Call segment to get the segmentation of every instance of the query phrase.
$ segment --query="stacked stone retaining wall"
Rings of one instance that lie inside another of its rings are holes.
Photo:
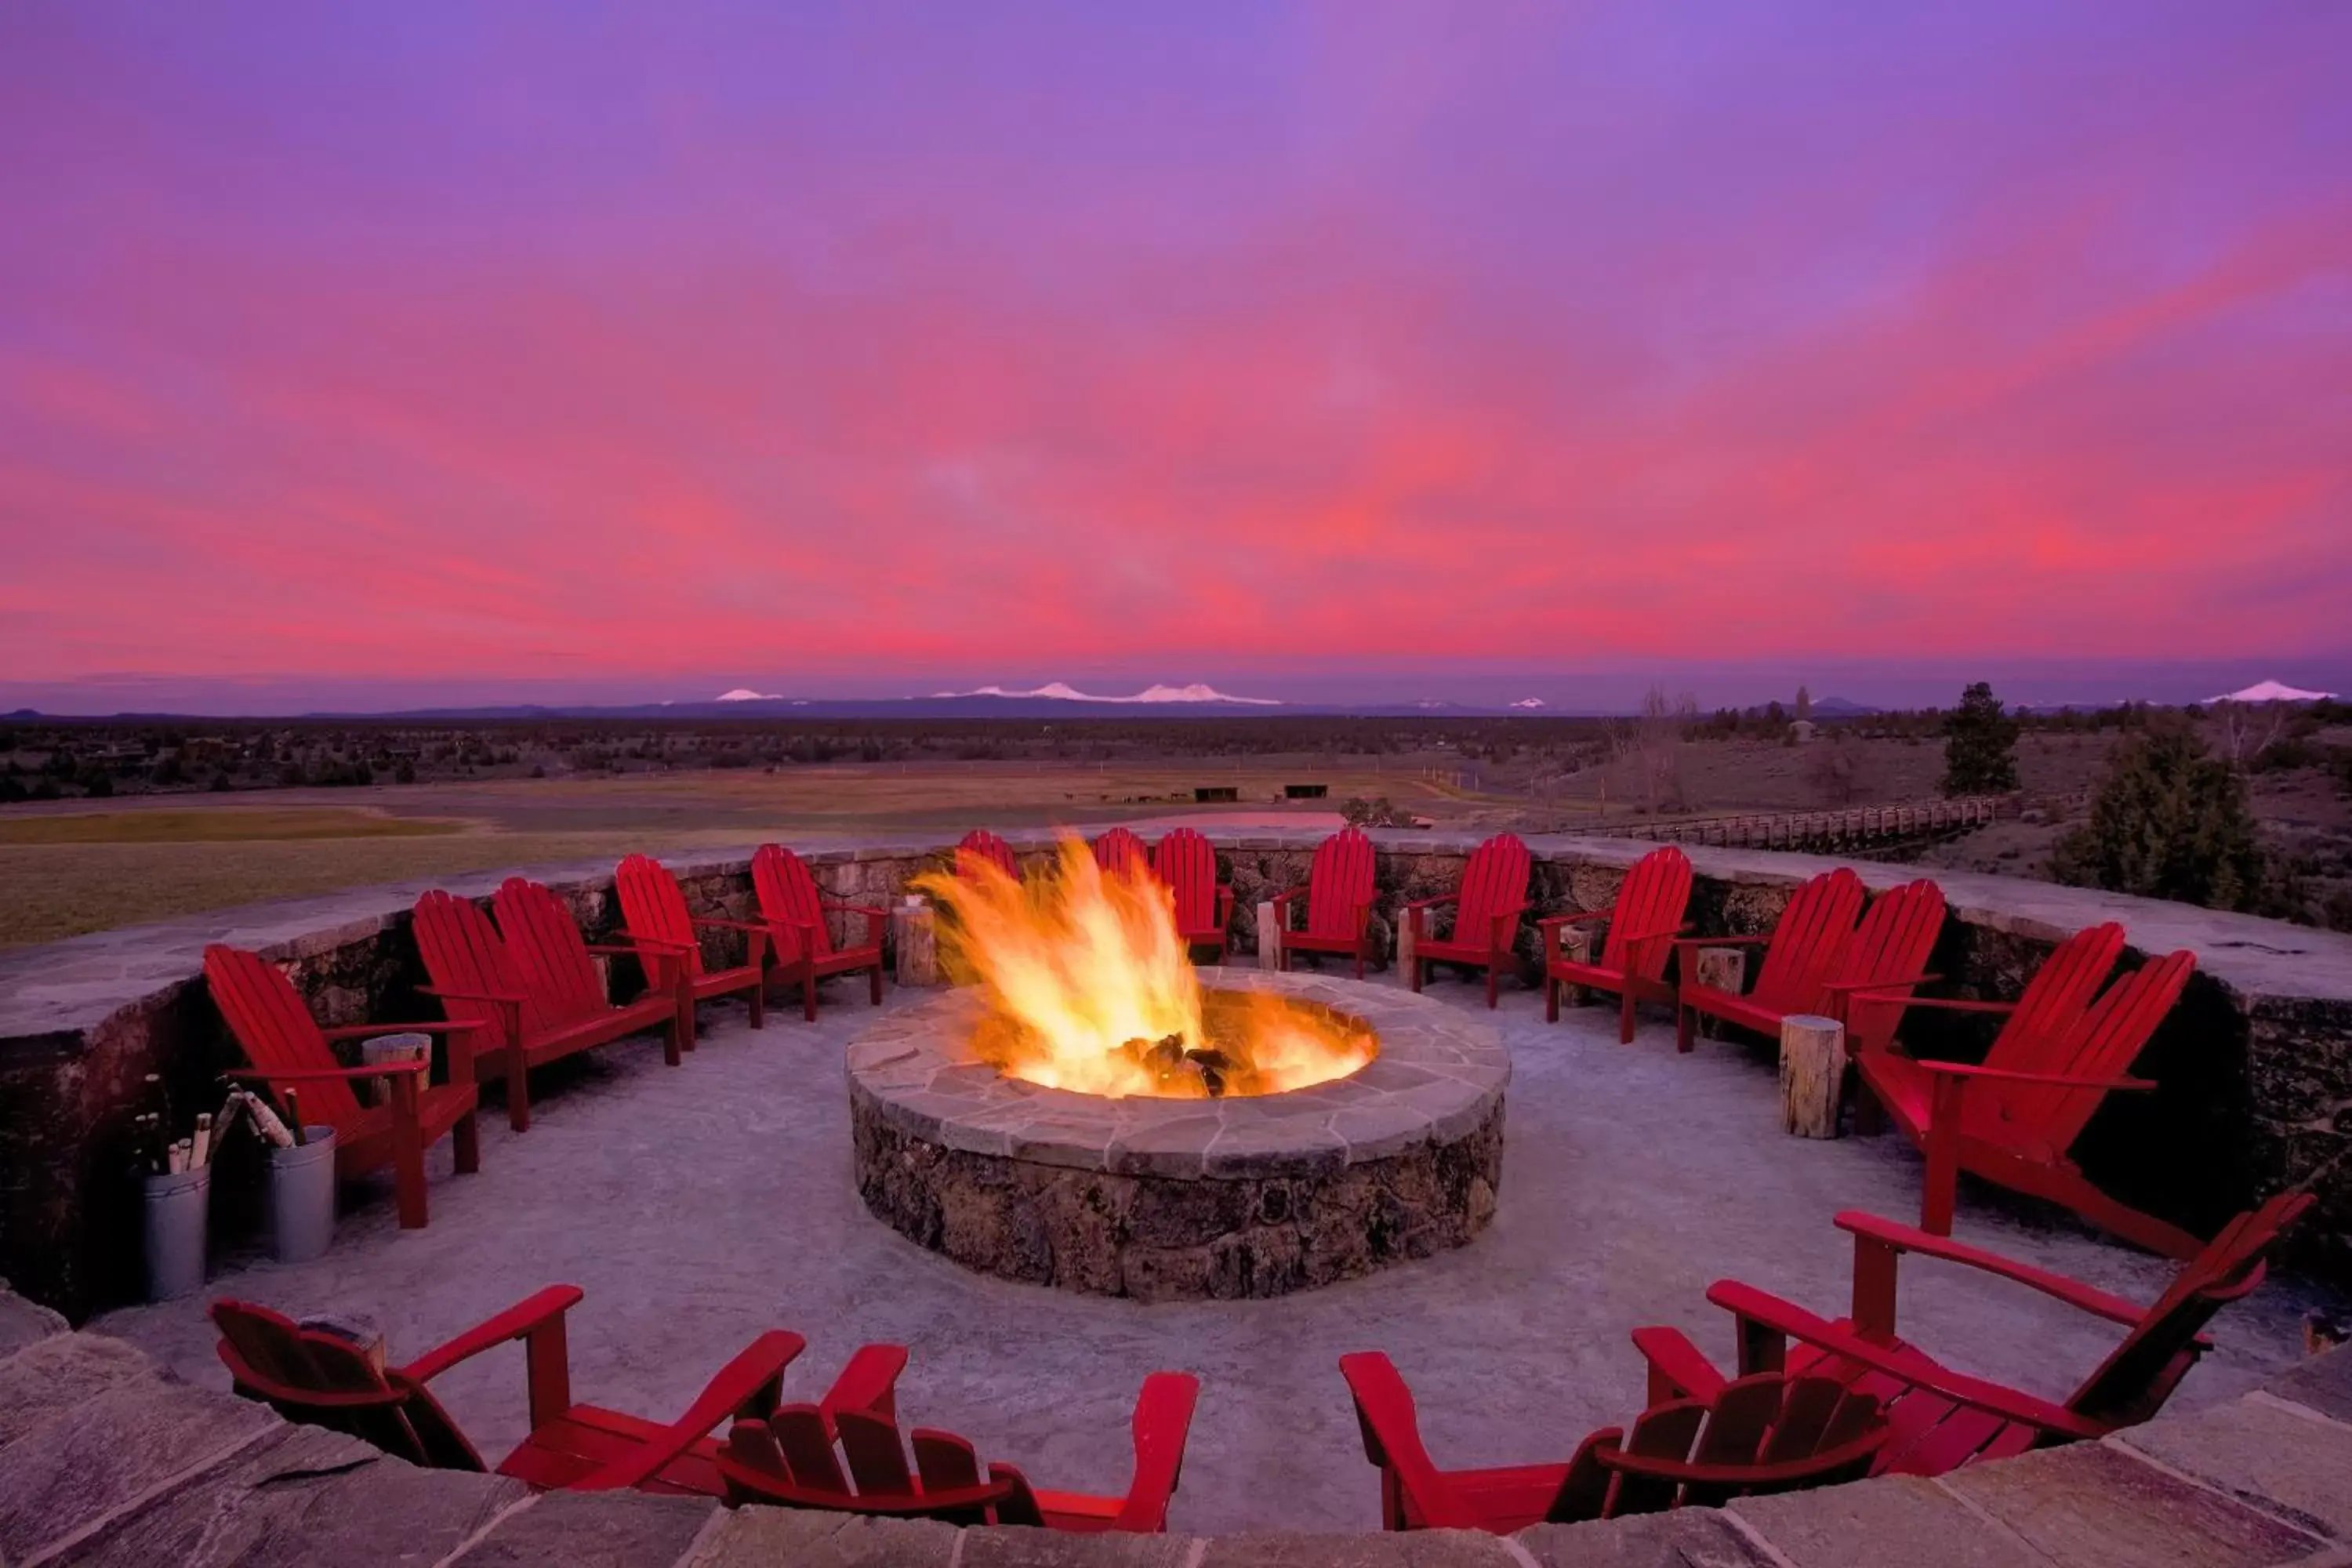
[[[155,1072],[185,1114],[217,1093],[217,1074],[238,1061],[199,978],[204,944],[229,941],[286,963],[322,1023],[393,1021],[438,1016],[414,988],[424,979],[407,925],[421,882],[225,910],[0,953],[0,1268],[30,1295],[78,1318],[137,1290],[137,1230],[130,1122],[148,1102],[144,1076]],[[2200,954],[2199,979],[2137,1066],[2164,1087],[2153,1095],[2112,1097],[2075,1150],[2091,1175],[2119,1194],[2200,1229],[2265,1193],[2315,1178],[2323,1205],[2299,1237],[2299,1261],[2338,1282],[2352,1275],[2352,938],[2182,906],[1996,877],[1942,874],[1951,911],[1932,964],[1952,994],[2011,998],[2055,941],[2102,919],[2123,921],[2132,945],[2126,963],[2185,946]],[[1696,847],[1691,921],[1698,934],[1768,931],[1796,884],[1838,861],[1816,857]],[[1532,917],[1608,906],[1625,868],[1650,847],[1619,840],[1536,837],[1530,921],[1521,931],[1521,979],[1539,975]],[[1388,952],[1400,903],[1453,890],[1474,842],[1453,835],[1380,832],[1374,938]],[[1317,835],[1213,835],[1222,871],[1235,889],[1235,955],[1255,950],[1256,905],[1305,879]],[[913,876],[946,864],[945,844],[921,841],[803,849],[827,893],[866,902],[900,897]],[[740,918],[752,911],[748,848],[674,862],[696,910]],[[574,866],[537,871],[566,898],[592,941],[614,937],[619,921],[608,868]],[[1916,1043],[1962,1058],[1983,1047],[1983,1032],[1916,1014]],[[1911,879],[1913,868],[1858,863],[1874,889]],[[451,878],[451,890],[486,898],[499,877]],[[1033,863],[1051,851],[1049,837],[1013,836]],[[642,983],[624,959],[610,978],[621,994]],[[713,960],[740,937],[709,934]],[[1664,1024],[1650,1021],[1644,1040],[1654,1047]]]

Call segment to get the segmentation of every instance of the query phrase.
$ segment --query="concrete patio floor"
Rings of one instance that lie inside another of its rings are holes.
[[[535,1088],[532,1131],[517,1139],[486,1103],[482,1173],[454,1178],[446,1142],[433,1156],[430,1228],[401,1233],[382,1192],[346,1210],[334,1249],[313,1264],[231,1266],[195,1298],[110,1313],[89,1326],[140,1343],[182,1378],[225,1388],[204,1303],[231,1294],[291,1312],[365,1311],[384,1325],[394,1360],[410,1357],[551,1281],[586,1289],[569,1328],[575,1397],[662,1419],[681,1411],[710,1374],[761,1329],[786,1326],[810,1340],[785,1397],[814,1398],[857,1342],[897,1340],[912,1347],[898,1405],[907,1424],[948,1426],[1050,1488],[1122,1491],[1129,1466],[1127,1415],[1142,1377],[1156,1367],[1191,1370],[1204,1380],[1171,1527],[1182,1531],[1375,1529],[1379,1505],[1336,1359],[1351,1349],[1386,1350],[1415,1388],[1433,1455],[1445,1466],[1562,1459],[1589,1428],[1630,1418],[1643,1399],[1643,1369],[1626,1335],[1642,1323],[1678,1324],[1727,1364],[1729,1320],[1703,1299],[1711,1279],[1735,1276],[1832,1316],[1844,1309],[1852,1248],[1830,1217],[1843,1207],[1916,1216],[1921,1162],[1898,1136],[1808,1142],[1780,1132],[1775,1070],[1766,1050],[1711,1041],[1679,1058],[1664,1016],[1648,1016],[1633,1047],[1615,1043],[1613,1010],[1591,1009],[1546,1026],[1537,994],[1507,989],[1497,1018],[1515,1058],[1499,1215],[1470,1247],[1347,1284],[1271,1301],[1138,1305],[976,1277],[905,1240],[866,1213],[852,1185],[842,1050],[874,1014],[847,985],[835,985],[816,1026],[782,1006],[754,1033],[739,1008],[706,1007],[702,1048],[669,1070],[651,1038],[607,1048]],[[1904,1331],[1960,1369],[2060,1397],[2112,1347],[2120,1331],[2013,1286],[1912,1258],[1904,1270]],[[2064,1215],[1964,1184],[1958,1237],[2144,1301],[2160,1292],[2172,1267],[2082,1230]],[[2330,1298],[2292,1279],[2275,1280],[2216,1322],[2218,1347],[2175,1396],[2175,1409],[2231,1398],[2301,1357],[2301,1314]],[[522,1352],[512,1347],[456,1369],[433,1386],[492,1463],[525,1434]],[[1440,979],[1432,994],[1473,1008],[1477,990]]]

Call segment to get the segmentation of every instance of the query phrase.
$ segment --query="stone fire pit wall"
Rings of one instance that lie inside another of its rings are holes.
[[[957,991],[877,1021],[850,1045],[846,1064],[857,1184],[869,1209],[905,1236],[969,1268],[1017,1280],[1143,1300],[1267,1297],[1334,1282],[1467,1242],[1492,1218],[1500,1175],[1509,1055],[1482,1016],[1431,999],[1342,980],[1231,970],[1213,979],[1221,989],[1272,992],[1325,1004],[1365,1020],[1381,1035],[1380,1055],[1350,1077],[1279,1095],[1214,1100],[1105,1099],[1011,1079],[971,1055],[967,1041],[982,1011],[976,993]]]
[[[142,1107],[142,1075],[161,1072],[179,1106],[194,1105],[236,1058],[199,978],[206,942],[229,941],[289,963],[318,1016],[328,1024],[434,1017],[407,924],[420,882],[230,910],[0,953],[0,1269],[29,1295],[79,1317],[137,1290],[136,1192],[127,1174],[130,1121]],[[2299,1262],[2337,1280],[2352,1280],[2352,1158],[2328,1164],[2352,1145],[2352,938],[2244,917],[1999,877],[1938,872],[1951,911],[1932,966],[1955,994],[2011,998],[2053,943],[2085,925],[2116,919],[2128,931],[2127,963],[2183,946],[2200,954],[2199,977],[2137,1068],[2164,1085],[2157,1094],[2112,1097],[2076,1150],[2094,1179],[2184,1224],[2207,1228],[2233,1208],[2321,1171],[2322,1209],[2298,1233]],[[1693,922],[1698,934],[1766,931],[1799,881],[1837,862],[1827,858],[1694,846]],[[1531,916],[1607,906],[1626,868],[1651,846],[1635,841],[1535,836]],[[1304,877],[1319,833],[1211,836],[1236,895],[1235,955],[1252,952],[1255,904]],[[1453,889],[1477,836],[1381,831],[1375,923],[1385,939],[1400,901]],[[827,893],[868,900],[899,894],[911,876],[946,861],[950,834],[940,839],[801,848]],[[741,917],[751,909],[748,844],[739,853],[670,859],[698,911]],[[608,864],[536,868],[566,899],[593,941],[611,937],[618,922]],[[486,899],[506,871],[446,879],[451,891]],[[1874,889],[1910,879],[1909,867],[1858,864]],[[1962,1056],[1984,1044],[1980,1032],[1937,1041],[1922,1019],[1920,1039]],[[1049,852],[1048,835],[1010,835],[1033,860]],[[1523,978],[1536,973],[1532,928],[1523,932]],[[640,982],[625,960],[612,979],[625,992]]]

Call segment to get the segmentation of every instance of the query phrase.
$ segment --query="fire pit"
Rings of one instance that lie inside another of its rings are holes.
[[[1145,1299],[1265,1297],[1311,1288],[1467,1243],[1493,1217],[1499,1175],[1508,1057],[1490,1025],[1462,1011],[1405,991],[1320,976],[1211,971],[1210,1013],[1223,995],[1271,998],[1329,1011],[1351,1032],[1378,1037],[1377,1055],[1349,1075],[1288,1092],[1214,1098],[1111,1097],[1048,1087],[1007,1075],[974,1045],[991,1013],[985,993],[961,989],[879,1020],[849,1047],[847,1070],[857,1184],[870,1210],[909,1238],[974,1270],[1082,1291]]]
[[[1018,882],[985,862],[919,881],[943,907],[942,950],[965,988],[876,1024],[849,1047],[848,1073],[857,1180],[869,1208],[906,1236],[976,1270],[1086,1291],[1143,1298],[1272,1296],[1466,1243],[1494,1213],[1508,1058],[1491,1028],[1411,994],[1316,977],[1218,972],[1205,987],[1178,931],[1172,893],[1145,868],[1104,872],[1081,842],[1066,839],[1057,873]]]

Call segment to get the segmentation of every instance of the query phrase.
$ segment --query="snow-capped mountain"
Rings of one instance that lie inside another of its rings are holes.
[[[2212,702],[2260,703],[2279,702],[2309,702],[2334,700],[2336,693],[2296,689],[2273,680],[2266,679],[2234,692],[2209,700]]]
[[[967,691],[943,691],[933,694],[936,698],[986,697],[1011,699],[1044,699],[1082,702],[1130,704],[1219,703],[1260,706],[1281,706],[1280,700],[1225,694],[1204,683],[1192,683],[1178,688],[1157,683],[1132,696],[1102,696],[1082,692],[1065,682],[1055,681],[1032,689],[1015,689],[992,685]]]
[[[781,694],[763,693],[746,688],[735,688],[720,694],[714,700],[719,702],[766,701],[782,700]]]
[[[1544,709],[1547,705],[1540,698],[1529,697],[1514,701],[1507,706],[1514,710],[1532,710]]]

